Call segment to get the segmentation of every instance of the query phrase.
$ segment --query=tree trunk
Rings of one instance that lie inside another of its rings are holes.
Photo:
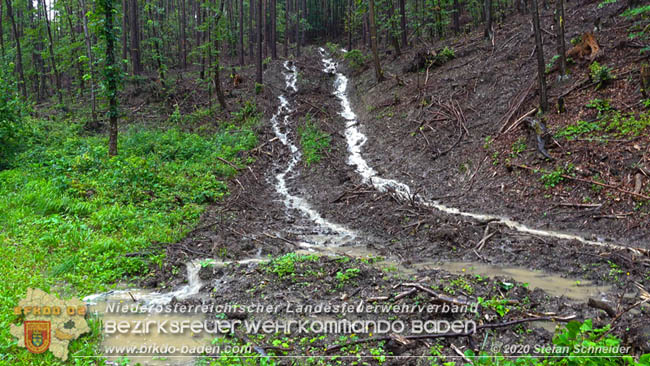
[[[377,39],[375,19],[375,4],[374,0],[369,0],[369,22],[371,47],[372,49],[374,66],[375,70],[376,80],[378,83],[384,80],[379,59],[377,45]]]
[[[244,58],[244,49],[243,42],[244,36],[243,38],[244,28],[244,21],[243,0],[239,0],[239,35],[238,33],[239,39],[239,62],[240,66],[244,66],[245,61]]]
[[[453,0],[453,29],[455,33],[459,33],[460,31],[460,13],[461,11],[460,4],[459,0]]]
[[[220,76],[220,46],[219,37],[217,33],[214,38],[215,59],[215,63],[213,68],[214,72],[214,79],[215,91],[216,91],[218,100],[222,108],[226,111],[227,106],[221,85]],[[219,22],[224,12],[224,4],[226,0],[221,0],[219,14],[215,16],[215,32],[219,33]]]
[[[290,0],[285,0],[285,19],[284,40],[284,58],[288,58],[289,39],[290,31],[289,14],[290,10],[289,8]]]
[[[262,0],[257,0],[257,16],[258,14],[257,23],[257,43],[256,66],[257,67],[256,74],[256,82],[259,84],[263,84],[262,56],[263,49],[262,38],[262,19],[263,15],[262,12]]]
[[[484,37],[489,40],[492,40],[493,36],[492,13],[492,0],[485,0],[484,5],[485,19],[486,25],[484,33]]]
[[[545,76],[545,64],[544,59],[542,39],[537,0],[532,0],[531,4],[532,6],[532,18],[534,28],[536,47],[536,51],[538,63],[539,92],[540,96],[540,108],[544,114],[548,109],[548,104],[546,83]]]
[[[276,0],[270,0],[271,32],[270,42],[271,44],[271,55],[274,60],[278,58],[277,54],[276,27]]]
[[[48,15],[47,14],[47,9],[45,0],[40,0],[44,15],[48,37],[49,43],[50,59],[53,71],[55,76],[57,92],[59,104],[63,105],[63,98],[62,91],[61,78],[57,68],[54,51],[52,33]]]
[[[131,45],[131,53],[132,69],[133,75],[139,75],[142,73],[141,56],[140,46],[139,17],[138,0],[130,0],[129,19],[130,23]]]
[[[88,61],[88,66],[90,75],[90,79],[91,105],[92,129],[96,129],[98,125],[96,114],[96,101],[94,85],[94,72],[93,65],[94,63],[92,51],[91,38],[89,33],[87,16],[86,15],[86,7],[85,0],[79,0],[82,11],[82,16],[84,36],[86,48],[86,54]]]
[[[397,31],[395,27],[394,19],[394,5],[393,0],[388,0],[388,11],[389,31],[388,29],[390,39],[393,46],[395,50],[397,56],[401,55],[401,51],[399,43],[397,36]]]
[[[347,24],[348,28],[347,31],[348,35],[347,46],[348,51],[353,49],[352,48],[352,21],[353,15],[352,0],[348,0],[348,20]]]
[[[79,83],[79,94],[82,96],[85,88],[85,83],[83,77],[83,65],[82,61],[80,61],[78,56],[81,52],[81,46],[75,48],[71,56],[72,60],[71,64],[76,64],[78,73]],[[71,8],[68,3],[64,3],[66,13],[66,18],[69,27],[71,39],[73,44],[77,44],[77,42],[75,34],[77,33],[73,25],[72,20],[73,12]]]
[[[559,64],[560,72],[560,76],[562,80],[567,76],[566,67],[565,35],[565,26],[564,7],[563,0],[556,0],[556,17],[557,39],[557,53],[558,51],[560,66]]]
[[[296,0],[295,6],[296,20],[296,36],[295,34],[296,42],[296,57],[300,57],[301,55],[301,48],[300,50],[301,44],[300,34],[301,24],[301,7],[299,1],[301,0]]]
[[[16,44],[17,56],[16,54],[17,61],[16,65],[17,69],[20,79],[19,84],[23,97],[27,97],[27,93],[22,60],[22,54],[20,41],[20,37],[18,31],[11,4],[11,0],[5,0],[7,7],[7,12],[9,16]]]
[[[407,0],[399,0],[400,11],[401,17],[401,29],[402,47],[407,47],[408,43],[408,32],[407,25],[406,8],[405,1]]]
[[[255,0],[249,0],[249,17],[248,21],[249,29],[248,39],[249,47],[249,54],[251,58],[252,62],[254,57],[255,35],[255,31],[253,27],[253,20],[255,17],[255,11],[256,5],[255,7],[254,2]]]
[[[113,4],[113,0],[102,0],[104,7],[104,36],[106,44],[106,64],[105,68],[107,69],[106,76],[107,91],[109,102],[109,118],[110,122],[109,129],[109,156],[116,156],[118,152],[117,146],[118,128],[117,90],[117,67],[115,59],[113,29],[114,12]]]
[[[4,59],[5,53],[4,37],[3,28],[3,11],[4,5],[1,1],[0,4],[0,50],[1,54],[0,54]]]
[[[181,17],[180,22],[180,46],[181,52],[180,57],[183,70],[187,68],[187,56],[186,33],[186,0],[180,0],[181,13],[180,16]]]
[[[127,0],[122,0],[122,7],[123,11],[122,22],[122,59],[127,61],[128,57],[128,38],[129,34],[128,23],[128,7]],[[123,63],[123,71],[128,73],[128,67],[127,63]]]

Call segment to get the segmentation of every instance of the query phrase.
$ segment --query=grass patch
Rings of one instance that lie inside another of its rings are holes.
[[[239,125],[223,126],[218,133],[207,136],[181,132],[175,128],[167,131],[134,128],[120,134],[118,157],[108,157],[106,137],[84,136],[80,123],[58,122],[54,127],[51,122],[31,120],[25,122],[24,150],[10,161],[13,168],[0,171],[0,253],[3,259],[0,272],[4,280],[0,285],[0,304],[3,309],[12,309],[24,295],[27,287],[36,287],[48,292],[78,297],[105,290],[118,281],[128,279],[143,273],[151,263],[162,264],[162,254],[150,248],[152,243],[177,242],[197,223],[205,205],[227,195],[226,179],[236,173],[233,168],[218,161],[218,157],[240,164],[246,163],[237,158],[239,152],[253,148],[258,142],[252,129],[255,118],[245,118],[245,122]],[[48,353],[44,356],[31,354],[15,346],[15,341],[9,333],[9,324],[16,320],[9,310],[0,314],[1,329],[0,364],[23,365],[64,365]],[[80,355],[93,355],[99,332],[95,329],[92,335],[72,342],[70,352]],[[143,257],[126,257],[125,253],[150,251],[151,255]],[[86,362],[79,358],[77,364],[94,364],[95,360]]]
[[[320,130],[315,124],[311,122],[311,116],[308,114],[304,125],[298,128],[298,133],[303,152],[305,164],[308,166],[314,163],[318,163],[322,158],[322,152],[329,150],[331,140],[331,136],[325,132]]]

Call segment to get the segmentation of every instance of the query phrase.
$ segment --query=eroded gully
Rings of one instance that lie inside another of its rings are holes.
[[[274,168],[277,173],[267,179],[282,200],[287,216],[297,212],[306,220],[305,229],[298,232],[300,252],[318,253],[322,255],[344,255],[357,258],[378,257],[378,253],[368,248],[354,245],[364,234],[324,218],[305,198],[293,192],[291,182],[300,174],[296,169],[303,157],[292,133],[293,95],[298,92],[297,83],[298,68],[291,60],[283,63],[284,92],[277,97],[279,104],[270,121],[271,129],[287,151],[289,159],[287,163],[276,162]],[[358,119],[352,108],[348,93],[348,78],[337,70],[336,63],[321,47],[323,72],[334,75],[334,93],[340,104],[340,115],[346,120],[345,137],[348,151],[347,164],[354,167],[363,182],[382,192],[390,191],[402,200],[414,200],[418,204],[438,210],[447,214],[460,216],[482,221],[496,222],[519,232],[565,240],[576,240],[589,245],[619,249],[631,249],[614,244],[589,240],[576,235],[547,230],[535,229],[505,217],[487,214],[467,212],[413,195],[410,187],[402,182],[382,177],[368,163],[363,157],[362,148],[368,141],[367,137],[360,131]],[[386,258],[380,262],[375,262],[378,267],[390,266],[408,274],[418,270],[435,268],[454,273],[468,273],[486,276],[505,276],[541,289],[552,295],[569,297],[574,300],[585,301],[592,295],[606,291],[607,287],[591,285],[586,281],[578,281],[522,268],[491,265],[475,262],[423,262],[412,265],[408,268],[402,266],[397,258]],[[112,291],[89,296],[84,299],[95,313],[107,320],[115,316],[104,312],[108,302],[136,301],[140,303],[165,305],[175,300],[183,300],[199,297],[201,288],[206,284],[198,276],[201,266],[207,264],[222,266],[232,263],[244,264],[262,262],[263,258],[257,257],[231,262],[204,259],[194,260],[186,264],[187,284],[167,293],[138,289]],[[207,344],[208,338],[177,337],[172,340],[165,339],[164,335],[154,334],[144,341],[151,343],[160,342],[164,343],[175,342],[180,346],[187,345]],[[134,340],[127,336],[114,335],[104,337],[103,346],[119,346],[132,344]],[[169,314],[147,313],[139,316],[151,320],[172,320]],[[156,354],[146,356],[147,364],[156,364]],[[192,315],[173,315],[188,320],[193,320]],[[226,277],[217,281],[226,282]]]

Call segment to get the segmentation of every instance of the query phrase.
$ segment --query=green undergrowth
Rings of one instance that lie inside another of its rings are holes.
[[[629,136],[637,136],[647,133],[647,128],[650,127],[650,113],[646,112],[642,112],[638,114],[625,114],[612,108],[608,100],[594,99],[586,105],[589,108],[597,110],[597,114],[596,118],[588,121],[580,120],[561,129],[556,133],[556,137],[562,137],[568,140],[574,140],[580,138],[597,138],[605,142],[611,138],[619,138]]]
[[[304,157],[305,165],[309,166],[314,163],[318,163],[322,158],[322,154],[329,149],[331,141],[331,136],[327,133],[319,129],[311,120],[311,116],[307,114],[305,124],[298,128],[298,133],[300,140],[300,144],[302,148]]]
[[[258,143],[254,130],[257,114],[245,112],[232,118],[233,124],[221,126],[218,132],[204,135],[182,132],[175,128],[164,130],[134,127],[120,134],[118,157],[108,157],[106,137],[87,136],[78,123],[29,120],[23,122],[25,132],[21,138],[22,150],[8,162],[10,168],[0,171],[0,254],[3,259],[0,270],[3,280],[0,284],[0,323],[0,365],[61,365],[50,355],[33,355],[15,346],[15,341],[9,333],[9,324],[15,320],[10,311],[24,295],[27,287],[37,287],[49,292],[78,297],[107,289],[115,284],[143,273],[151,263],[161,265],[163,258],[162,246],[155,243],[172,243],[181,239],[198,221],[207,204],[218,200],[228,193],[225,181],[236,173],[235,169],[217,158],[241,165],[251,162],[239,157],[242,151],[251,149]],[[73,342],[71,349],[81,349],[81,354],[90,354],[97,343],[87,336]],[[72,364],[96,364],[78,360]],[[143,255],[125,256],[136,252]]]

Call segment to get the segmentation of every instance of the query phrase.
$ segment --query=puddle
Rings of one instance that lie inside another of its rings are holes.
[[[383,178],[369,165],[362,155],[361,150],[363,146],[367,141],[367,137],[359,130],[357,116],[352,109],[347,90],[348,78],[342,73],[337,71],[337,64],[327,54],[323,48],[319,48],[324,67],[323,72],[335,75],[334,86],[334,94],[340,101],[341,109],[339,113],[346,121],[345,135],[348,147],[348,164],[355,167],[363,182],[373,185],[380,192],[393,191],[401,199],[409,201],[412,197],[412,191],[409,186],[396,180]],[[648,250],[638,248],[634,248],[608,243],[603,240],[594,241],[586,239],[577,235],[547,230],[535,229],[505,217],[494,215],[466,212],[454,207],[449,207],[436,201],[428,201],[419,196],[413,198],[420,204],[449,214],[467,217],[481,221],[493,221],[506,226],[517,231],[535,235],[567,240],[576,240],[585,244],[623,250],[631,250],[648,255]]]
[[[108,304],[130,305],[137,304],[146,305],[146,301],[134,302],[130,295],[137,299],[159,298],[152,294],[142,291],[134,291],[116,291],[97,300],[94,304],[89,306],[89,311],[101,317],[105,329],[110,327],[111,322],[115,324],[126,321],[130,324],[137,322],[150,325],[148,330],[136,335],[135,330],[122,334],[118,332],[110,334],[104,331],[104,337],[101,346],[107,361],[112,362],[118,362],[125,353],[132,364],[138,363],[142,365],[190,365],[200,353],[181,352],[184,348],[189,349],[209,346],[214,336],[208,333],[194,334],[187,330],[180,334],[165,333],[174,322],[204,322],[205,318],[203,314],[176,314],[149,312],[139,313],[132,312],[126,313],[118,312]],[[159,331],[157,324],[163,324],[163,331]]]
[[[276,136],[290,150],[291,158],[287,166],[279,173],[275,177],[276,180],[274,185],[276,190],[283,198],[284,203],[287,209],[293,209],[298,210],[324,231],[321,236],[324,243],[335,245],[343,245],[353,240],[356,236],[354,232],[338,224],[333,223],[323,218],[317,211],[312,208],[306,200],[301,197],[291,194],[287,185],[287,181],[294,172],[295,167],[300,161],[302,156],[300,150],[290,138],[287,131],[290,130],[289,122],[290,114],[294,111],[290,108],[290,104],[284,94],[277,97],[280,102],[277,111],[270,120],[272,128]],[[289,61],[285,61],[283,65],[285,70],[283,74],[285,78],[286,90],[292,92],[298,92],[296,84],[297,80],[297,70],[296,65]]]
[[[172,299],[182,300],[201,297],[199,291],[205,283],[199,278],[199,272],[202,266],[208,264],[219,267],[233,263],[246,264],[263,262],[263,258],[252,258],[234,262],[209,259],[195,260],[187,264],[187,283],[175,290],[163,293],[140,289],[115,290],[88,296],[83,299],[89,306],[89,311],[101,318],[104,326],[101,346],[104,354],[109,362],[117,362],[123,353],[133,364],[150,365],[185,365],[194,364],[194,360],[202,354],[200,347],[210,346],[216,335],[205,332],[194,334],[188,329],[180,333],[173,333],[172,327],[174,323],[181,325],[205,321],[205,315],[200,311],[172,312],[168,311]],[[127,321],[132,325],[138,322],[151,324],[147,331],[137,334],[134,330],[122,334],[118,332],[108,333],[105,326],[111,322],[122,322]],[[124,312],[119,311],[117,305],[138,306],[146,311],[138,312],[131,310]],[[158,324],[164,324],[159,332]],[[227,281],[226,277],[217,282]],[[137,347],[132,350],[127,347]]]
[[[485,277],[504,277],[511,278],[521,283],[528,283],[530,289],[538,288],[553,296],[565,296],[573,300],[585,302],[591,297],[607,292],[612,288],[608,286],[597,286],[588,281],[565,278],[540,271],[531,270],[517,267],[505,267],[490,265],[482,263],[462,262],[448,262],[446,263],[420,263],[411,265],[415,268],[420,269],[440,269],[452,273],[478,275]]]

